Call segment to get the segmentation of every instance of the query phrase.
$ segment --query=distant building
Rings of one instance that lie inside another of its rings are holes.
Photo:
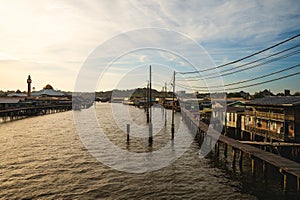
[[[51,97],[61,97],[65,96],[65,94],[59,91],[53,89],[53,87],[49,84],[47,84],[42,90],[34,92],[31,93],[31,96],[36,96]]]
[[[213,111],[212,115],[215,120],[218,119],[223,123],[221,123],[224,127],[224,134],[228,136],[236,138],[240,138],[241,136],[241,131],[242,117],[244,113],[245,107],[247,101],[242,98],[229,98],[231,99],[226,99],[223,104],[222,101],[220,101]]]
[[[19,90],[16,91],[16,92],[8,94],[7,96],[10,97],[25,97],[28,95],[24,93],[23,93]]]
[[[25,100],[23,99],[25,98],[13,97],[1,97],[0,100],[0,110],[15,108],[17,108],[22,106],[24,105],[20,103]]]
[[[284,96],[290,96],[290,90],[286,89],[284,91]]]
[[[240,96],[244,98],[245,99],[251,99],[251,97],[250,93],[244,92],[245,91],[240,91]]]
[[[300,97],[290,96],[278,97],[280,96],[270,96],[265,98],[256,99],[246,103],[246,108],[244,116],[244,122],[242,125],[242,130],[251,134],[250,139],[255,140],[257,139],[254,137],[260,137],[270,141],[274,140],[279,141],[289,141],[300,142]]]
[[[37,106],[45,106],[66,105],[71,105],[72,103],[72,97],[61,92],[53,89],[52,85],[47,84],[42,90],[34,92],[31,92],[31,85],[32,81],[30,76],[29,74],[27,81],[28,90],[27,93],[23,93],[19,90],[16,91],[9,94],[5,97],[1,97],[0,100],[0,110],[11,109],[30,107]]]

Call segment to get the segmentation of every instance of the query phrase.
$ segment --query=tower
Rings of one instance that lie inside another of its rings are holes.
[[[27,80],[28,88],[27,92],[27,96],[31,96],[31,85],[32,81],[30,75],[29,75]]]

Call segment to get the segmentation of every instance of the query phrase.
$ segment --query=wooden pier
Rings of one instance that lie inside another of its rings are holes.
[[[272,166],[276,168],[282,175],[282,183],[284,192],[286,192],[288,188],[287,183],[289,182],[293,182],[299,195],[300,189],[300,164],[298,163],[280,156],[246,144],[240,142],[240,141],[221,135],[214,130],[210,130],[207,134],[208,129],[208,125],[200,121],[198,121],[194,118],[192,113],[185,109],[182,109],[181,112],[184,120],[190,129],[195,135],[199,143],[202,143],[205,137],[207,137],[211,140],[217,140],[215,147],[209,147],[218,157],[220,152],[220,145],[224,145],[224,157],[227,158],[228,150],[229,145],[232,150],[232,166],[235,166],[237,159],[241,168],[243,159],[247,154],[251,159],[251,173],[255,178],[257,171],[258,163],[261,163],[263,175],[267,178],[267,172],[268,166]]]
[[[62,105],[58,105],[40,106],[24,107],[20,108],[16,108],[10,109],[0,110],[0,117],[4,123],[6,121],[11,121],[28,117],[42,115],[55,113],[60,112],[67,111],[72,109],[72,104],[66,104]]]

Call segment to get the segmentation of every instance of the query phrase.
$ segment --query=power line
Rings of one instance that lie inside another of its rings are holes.
[[[286,54],[285,54],[279,57],[271,59],[262,63],[261,63],[247,67],[247,68],[240,69],[237,68],[240,68],[246,65],[248,64],[245,64],[232,69],[222,71],[228,73],[221,73],[220,75],[210,74],[214,76],[202,77],[201,77],[193,79],[187,79],[190,81],[206,80],[210,79],[219,78],[220,76],[224,77],[225,76],[232,75],[233,73],[237,73],[248,70],[261,66],[277,61],[283,59],[297,54],[300,53],[300,50],[299,50]],[[232,72],[227,72],[235,69],[238,69]]]
[[[221,71],[220,74],[221,75],[215,75],[215,73],[209,74],[203,77],[195,77],[197,76],[192,77],[188,77],[181,80],[185,80],[187,79],[190,81],[196,81],[200,80],[218,78],[216,77],[231,75],[234,73],[236,73],[251,69],[267,64],[283,59],[297,54],[300,53],[300,50],[297,50],[283,55],[266,61],[243,69],[237,70],[235,69],[238,69],[243,67],[254,63],[274,56],[290,50],[300,46],[300,44],[290,48],[273,54],[263,58],[247,63],[237,66],[234,68],[229,69]],[[226,72],[230,72],[228,71],[233,71],[234,72],[227,73],[223,73]],[[234,71],[232,70],[236,70],[237,71]]]
[[[233,90],[237,89],[246,88],[254,86],[261,85],[267,83],[272,82],[283,79],[287,78],[300,74],[300,72],[297,72],[297,73],[286,75],[278,78],[265,81],[249,85],[238,87],[226,89],[227,90]]]
[[[256,77],[249,79],[241,81],[231,83],[227,84],[221,85],[210,86],[209,88],[216,88],[225,87],[233,85],[235,85],[243,83],[249,82],[260,79],[270,76],[284,72],[295,68],[300,67],[300,64],[296,64],[298,65],[291,66],[287,68],[280,70],[267,74]],[[204,88],[204,89],[208,87],[202,87],[198,86],[197,88]]]
[[[256,83],[243,86],[235,87],[231,88],[227,88],[226,91],[234,90],[239,89],[246,88],[254,86],[261,85],[267,83],[272,82],[283,79],[294,76],[300,74],[300,72],[295,73],[291,74],[290,74],[276,78],[269,80],[264,81]],[[195,86],[189,86],[177,83],[177,85],[183,88],[187,89],[196,88],[196,89],[199,87]],[[215,92],[222,91],[220,90],[212,90]],[[205,91],[209,92],[208,90]]]
[[[296,38],[300,36],[300,34],[299,34],[297,35],[296,35],[283,41],[269,47],[254,53],[249,55],[233,61],[229,62],[225,64],[220,65],[213,68],[209,68],[202,70],[186,72],[179,72],[177,73],[184,74],[190,74],[202,72],[209,71],[216,69],[218,69],[226,66],[231,65],[244,60],[259,54],[276,47],[281,45]]]

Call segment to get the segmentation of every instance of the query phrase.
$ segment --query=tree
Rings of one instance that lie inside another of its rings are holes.
[[[300,91],[296,92],[295,91],[294,96],[300,96],[300,92],[298,92]]]

